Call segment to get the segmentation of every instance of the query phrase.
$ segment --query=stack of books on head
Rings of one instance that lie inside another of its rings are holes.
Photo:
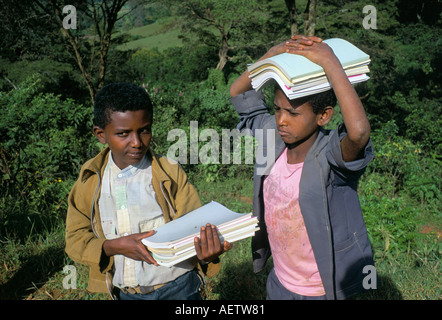
[[[183,216],[165,224],[155,229],[155,234],[142,240],[142,242],[148,249],[151,253],[152,257],[157,261],[159,265],[169,267],[188,259],[196,255],[194,244],[194,237],[200,237],[200,228],[208,223],[217,226],[219,236],[222,244],[224,240],[231,243],[243,239],[253,236],[255,232],[259,229],[257,225],[259,220],[250,213],[244,214],[233,212],[217,202],[213,201]]]
[[[248,67],[253,89],[259,90],[269,83],[270,79],[276,81],[289,99],[293,99],[314,94],[331,89],[331,85],[326,76],[323,68],[303,56],[289,53],[284,53],[256,62]],[[340,62],[351,83],[354,84],[368,80],[370,57],[358,48],[346,40],[335,38],[322,41],[329,45]]]

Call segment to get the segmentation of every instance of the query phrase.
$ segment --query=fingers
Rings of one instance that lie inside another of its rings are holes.
[[[298,35],[294,35],[290,38],[293,40],[307,40],[319,43],[323,41],[322,38],[321,38],[314,36],[308,36]]]
[[[159,265],[156,261],[150,254],[145,247],[144,250],[142,254],[142,260],[149,264],[152,264],[156,266],[160,266]]]
[[[286,50],[286,52],[291,53],[296,53],[304,50],[311,46],[315,43],[321,43],[322,39],[318,37],[314,36],[293,35],[285,44]]]
[[[233,245],[234,244],[229,243],[228,241],[224,241],[223,246],[223,251],[225,252],[231,249],[232,249]]]
[[[195,248],[197,254],[197,258],[202,261],[210,262],[224,252],[228,250],[233,246],[225,240],[222,245],[221,243],[216,226],[209,224],[205,225],[207,226],[201,228],[200,237],[196,237],[194,240]]]
[[[147,249],[147,247],[140,241],[143,239],[152,236],[156,232],[153,230],[150,231],[137,234],[136,238],[135,239],[138,244],[138,251],[140,256],[140,260],[144,261],[149,264],[153,264],[158,267],[158,264],[154,258],[151,255]]]
[[[153,230],[145,232],[144,232],[137,234],[137,240],[141,240],[145,238],[149,237],[155,234],[155,231]]]

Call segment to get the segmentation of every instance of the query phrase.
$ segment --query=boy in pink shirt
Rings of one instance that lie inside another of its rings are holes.
[[[265,221],[273,257],[275,273],[282,285],[289,290],[305,296],[321,296],[325,293],[305,226],[299,204],[299,184],[301,177],[303,163],[291,164],[287,162],[287,150],[286,148],[272,169],[271,173],[264,182]]]
[[[254,133],[258,128],[267,133],[276,129],[278,133],[271,145],[265,137],[259,143],[268,154],[274,152],[276,161],[269,172],[260,175],[255,169],[253,206],[255,215],[260,219],[260,229],[251,241],[255,272],[262,270],[269,256],[273,256],[274,267],[267,281],[267,299],[342,299],[347,298],[363,290],[363,267],[373,264],[372,253],[357,194],[358,180],[373,157],[373,151],[370,139],[370,127],[363,105],[331,48],[318,37],[294,36],[289,40],[271,48],[260,60],[285,52],[302,55],[323,68],[333,89],[313,96],[289,100],[280,88],[276,86],[274,103],[275,115],[271,115],[265,102],[263,94],[252,89],[248,71],[244,72],[230,87],[231,100],[240,117],[239,129]],[[344,123],[335,130],[326,130],[322,128],[329,123],[333,115],[336,98],[339,102]]]

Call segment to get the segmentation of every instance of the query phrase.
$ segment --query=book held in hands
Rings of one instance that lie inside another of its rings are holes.
[[[226,241],[233,242],[253,236],[258,229],[258,220],[251,213],[243,214],[234,212],[217,202],[213,201],[185,215],[167,223],[155,229],[155,234],[142,240],[142,242],[148,249],[151,253],[152,257],[161,265],[169,267],[188,259],[196,255],[194,244],[194,238],[200,236],[200,228],[208,223],[216,226],[218,230],[221,242]]]
[[[331,85],[326,76],[323,68],[303,56],[289,53],[284,53],[256,62],[248,67],[253,89],[258,90],[270,83],[270,80],[276,81],[288,98],[293,99],[314,94],[331,89]],[[348,41],[338,38],[334,38],[322,41],[330,46],[341,64],[350,82],[354,84],[368,80],[370,57],[365,53]]]

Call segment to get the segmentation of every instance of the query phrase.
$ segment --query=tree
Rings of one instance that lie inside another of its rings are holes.
[[[91,101],[94,102],[94,98],[96,93],[104,84],[106,73],[108,55],[115,24],[124,15],[119,15],[121,10],[128,0],[95,1],[91,0],[86,1],[71,1],[78,12],[82,12],[82,18],[87,19],[92,26],[91,30],[82,30],[67,28],[63,26],[63,22],[66,17],[62,7],[61,1],[55,0],[44,1],[42,0],[35,1],[36,7],[41,10],[55,20],[66,43],[72,53],[78,67],[88,89]],[[92,31],[92,35],[86,34]]]
[[[315,34],[316,18],[316,0],[308,0],[304,11],[303,18],[303,30],[302,34],[309,36],[313,36]],[[285,3],[288,10],[289,16],[289,21],[291,33],[292,35],[299,34],[298,17],[297,7],[296,4],[296,0],[285,0]]]
[[[192,35],[196,35],[198,40],[216,46],[218,51],[219,60],[216,67],[217,70],[222,70],[228,61],[232,58],[229,53],[235,46],[239,42],[244,43],[244,39],[250,43],[256,41],[258,32],[262,29],[265,22],[265,10],[259,5],[258,1],[244,0],[221,1],[215,0],[186,0],[173,2],[179,9],[177,13],[183,20],[182,27],[188,41],[192,41]],[[255,33],[257,36],[250,36]]]

